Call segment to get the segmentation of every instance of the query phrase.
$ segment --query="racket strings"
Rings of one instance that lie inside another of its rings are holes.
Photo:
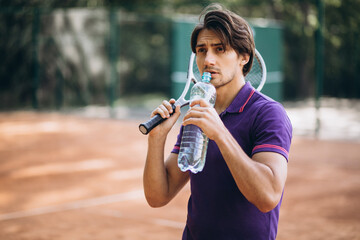
[[[263,76],[263,69],[259,59],[255,56],[252,67],[249,73],[245,76],[246,81],[250,82],[253,87],[257,89],[260,84],[261,84]]]
[[[266,67],[262,65],[262,61],[260,60],[258,55],[256,55],[260,53],[256,53],[254,57],[253,64],[251,69],[249,73],[246,75],[245,80],[251,83],[252,86],[256,89],[261,90],[262,86],[261,86],[265,80],[264,72],[266,68]],[[193,66],[192,68],[194,77],[196,81],[201,81],[201,75],[196,63],[196,55],[192,64]]]
[[[196,63],[196,58],[195,56],[193,63],[193,72],[195,79],[197,82],[201,80],[201,74]]]

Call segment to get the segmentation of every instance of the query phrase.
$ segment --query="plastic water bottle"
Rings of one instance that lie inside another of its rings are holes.
[[[183,127],[183,133],[180,147],[180,151],[178,157],[178,165],[180,169],[184,172],[188,170],[194,173],[202,171],[204,167],[207,150],[208,142],[208,137],[204,134],[200,128],[194,125],[188,125]],[[192,88],[190,94],[190,101],[201,99],[205,99],[212,106],[214,106],[216,98],[216,89],[211,83],[210,85],[211,75],[209,72],[204,72],[202,76],[202,81],[195,84]]]

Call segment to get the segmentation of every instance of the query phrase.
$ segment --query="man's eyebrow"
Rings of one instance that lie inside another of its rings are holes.
[[[213,47],[216,46],[214,47],[219,46],[224,46],[224,44],[220,42],[220,43],[209,44]],[[207,44],[198,44],[197,43],[196,48],[201,47],[203,47]]]
[[[224,44],[222,43],[214,43],[216,44],[211,44],[211,46],[224,46]]]

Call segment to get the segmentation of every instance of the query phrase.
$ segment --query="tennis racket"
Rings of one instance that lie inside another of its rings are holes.
[[[255,88],[260,92],[266,81],[266,66],[264,61],[262,57],[259,52],[255,48],[255,54],[252,67],[249,73],[246,75],[245,80],[250,82],[254,88]],[[191,102],[185,98],[190,88],[191,83],[197,83],[201,79],[201,75],[196,63],[196,56],[193,52],[190,57],[188,68],[187,76],[187,80],[184,89],[182,93],[173,106],[173,114],[175,111],[176,106],[180,105],[182,107],[187,105]],[[167,119],[162,118],[159,113],[146,122],[139,125],[139,131],[145,135],[148,134],[151,130],[161,123]]]
[[[258,51],[259,50],[255,49],[255,53],[251,70],[250,71],[245,77],[246,81],[251,83],[251,84],[257,91],[261,91],[266,81],[267,72],[266,67],[266,65],[261,55]]]

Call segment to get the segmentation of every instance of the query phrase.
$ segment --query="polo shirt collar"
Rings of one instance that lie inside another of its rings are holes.
[[[251,82],[246,82],[244,86],[241,88],[239,92],[235,98],[225,111],[225,112],[234,113],[238,113],[243,111],[248,102],[252,96],[254,94],[255,90],[250,83]]]

